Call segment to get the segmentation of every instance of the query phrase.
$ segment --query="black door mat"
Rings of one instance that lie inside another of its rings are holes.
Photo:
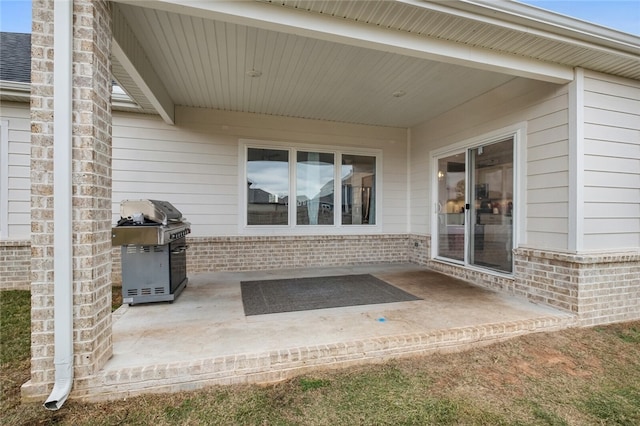
[[[356,275],[336,276],[268,280],[256,281],[241,281],[241,290],[245,316],[330,308],[385,303],[422,300],[369,274]]]

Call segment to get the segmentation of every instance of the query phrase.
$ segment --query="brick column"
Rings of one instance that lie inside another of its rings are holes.
[[[76,382],[97,372],[112,355],[111,320],[111,64],[110,60],[111,38],[111,17],[108,2],[100,0],[74,0],[73,57],[73,163],[73,280],[74,374]],[[46,397],[52,388],[54,377],[53,314],[53,226],[53,97],[54,93],[53,78],[53,0],[34,0],[32,32],[31,151],[31,186],[32,232],[31,243],[32,341],[31,379],[23,387],[23,398],[28,399]]]

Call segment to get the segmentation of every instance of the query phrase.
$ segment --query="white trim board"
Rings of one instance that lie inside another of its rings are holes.
[[[8,186],[9,180],[8,176],[9,170],[9,140],[8,136],[9,124],[8,120],[1,120],[0,123],[0,239],[9,239],[8,222],[8,197],[9,193]]]
[[[569,201],[568,224],[568,251],[576,253],[582,251],[584,247],[584,160],[584,70],[576,68],[574,81],[569,84]]]

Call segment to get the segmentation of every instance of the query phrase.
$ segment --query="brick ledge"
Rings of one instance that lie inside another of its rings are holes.
[[[30,240],[0,240],[0,247],[28,247],[32,244]]]
[[[94,401],[110,400],[150,393],[164,393],[199,389],[215,385],[270,383],[288,379],[317,369],[328,369],[383,362],[389,359],[433,353],[440,351],[449,352],[465,350],[474,347],[493,343],[529,333],[560,330],[578,325],[575,316],[566,314],[505,323],[496,323],[404,335],[375,338],[350,342],[284,349],[264,353],[231,355],[208,359],[127,368],[116,371],[101,371],[98,375],[85,379],[73,389],[72,397],[79,400]]]
[[[321,240],[350,240],[383,239],[408,239],[412,234],[352,234],[348,235],[281,235],[253,236],[249,235],[245,236],[217,236],[187,237],[188,242],[199,243],[218,243],[233,242],[270,241],[281,241],[285,240],[294,241]]]
[[[583,264],[606,263],[629,262],[640,262],[640,250],[628,250],[616,252],[608,251],[604,252],[574,253],[570,253],[536,249],[522,248],[518,248],[513,251],[518,256],[527,257],[527,256],[564,262]]]

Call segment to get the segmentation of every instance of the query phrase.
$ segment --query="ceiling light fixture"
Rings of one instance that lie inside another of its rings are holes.
[[[248,71],[247,70],[246,75],[252,78],[256,78],[261,76],[262,74],[262,72],[258,70],[252,69]]]
[[[402,97],[406,95],[406,92],[402,90],[396,90],[398,91],[394,91],[392,94],[393,97],[398,97],[396,98]]]

